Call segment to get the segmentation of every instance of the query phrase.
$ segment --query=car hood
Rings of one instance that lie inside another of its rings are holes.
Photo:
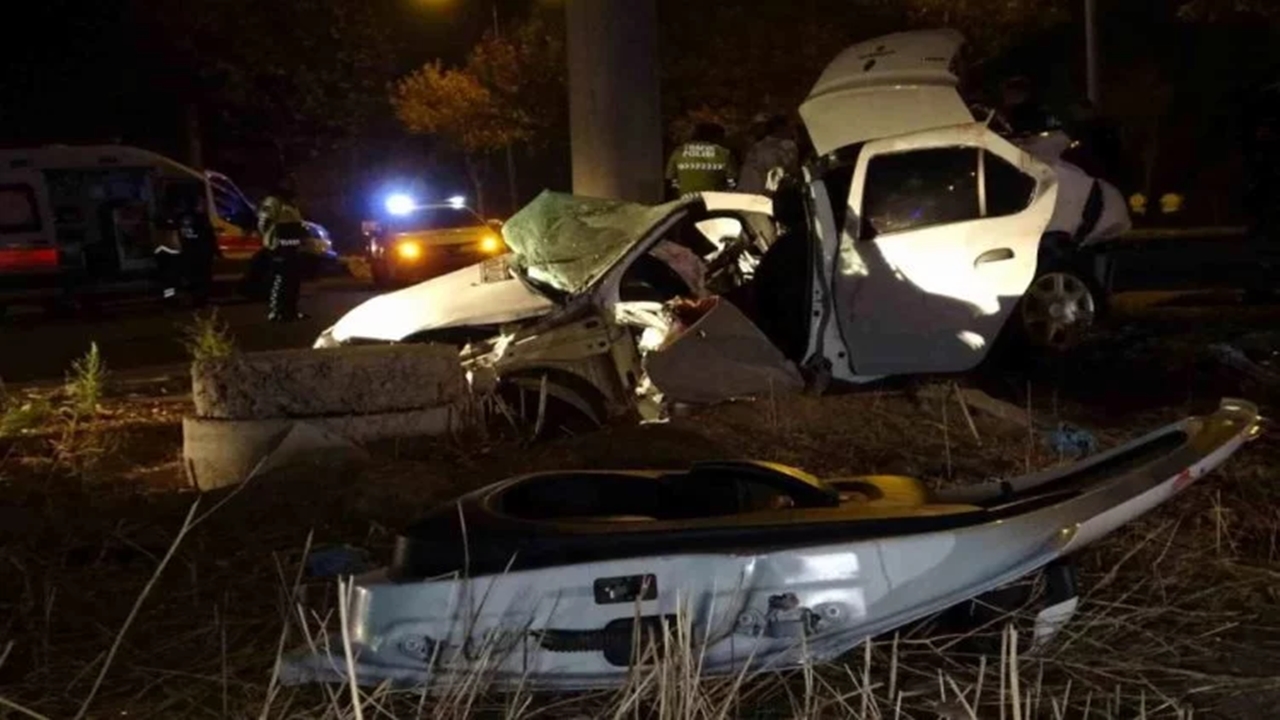
[[[545,315],[574,296],[587,292],[637,245],[652,236],[653,229],[685,206],[700,203],[711,211],[733,210],[770,214],[773,208],[768,198],[738,193],[700,193],[657,206],[595,198],[589,198],[545,191],[503,225],[503,239],[512,253],[401,290],[374,298],[355,308],[324,334],[323,343],[363,340],[399,342],[419,333],[461,327],[496,325]]]
[[[574,295],[584,292],[649,234],[652,228],[681,207],[699,199],[691,197],[660,205],[652,206],[617,200],[583,197],[545,191],[510,219],[503,227],[504,240],[513,253],[513,268],[535,285],[547,287],[565,295]]]
[[[341,343],[357,340],[399,342],[419,333],[458,327],[497,325],[545,315],[557,306],[551,300],[531,289],[510,273],[508,265],[510,256],[501,256],[398,291],[372,298],[349,312],[326,332],[331,340]]]
[[[823,155],[840,148],[870,140],[943,127],[973,123],[973,116],[957,91],[958,79],[950,67],[963,42],[963,36],[954,30],[930,30],[892,34],[852,46],[836,57],[824,71],[800,109],[800,113],[818,154]]]

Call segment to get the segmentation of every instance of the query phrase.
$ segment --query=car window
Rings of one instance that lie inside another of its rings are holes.
[[[215,209],[219,218],[231,224],[242,225],[247,221],[251,224],[256,215],[254,209],[246,203],[241,195],[213,179],[210,183],[214,200]]]
[[[978,149],[970,147],[952,147],[911,151],[875,156],[868,163],[863,202],[863,237],[868,238],[878,235],[943,224],[961,222],[980,218],[980,212],[977,188]]]
[[[399,231],[414,231],[460,229],[486,225],[475,213],[466,208],[442,207],[422,207],[405,216],[392,221],[394,228]]]
[[[986,217],[1000,217],[1016,214],[1026,209],[1033,199],[1037,183],[1034,178],[1022,172],[1001,157],[986,151],[983,156],[986,191]]]
[[[36,232],[42,229],[34,191],[29,184],[6,184],[0,186],[0,233]]]

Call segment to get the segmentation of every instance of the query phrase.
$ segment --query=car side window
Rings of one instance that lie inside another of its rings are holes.
[[[1025,210],[1033,200],[1037,181],[994,153],[984,152],[983,159],[984,166],[986,205],[985,217],[999,217],[1013,215]]]
[[[26,184],[0,184],[0,233],[38,232],[42,226],[33,188]]]
[[[978,149],[973,147],[946,147],[902,152],[875,156],[868,162],[863,201],[863,238],[870,238],[879,235],[944,224],[973,220],[981,217],[978,193]]]
[[[210,182],[213,194],[215,209],[219,218],[228,223],[242,227],[251,228],[256,222],[256,212],[236,193],[217,182]]]

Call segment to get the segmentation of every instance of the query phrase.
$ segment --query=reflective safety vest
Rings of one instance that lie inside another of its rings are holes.
[[[264,245],[268,250],[283,247],[300,247],[307,236],[301,212],[294,205],[274,196],[270,196],[263,201],[259,209],[259,230],[262,235]]]
[[[673,183],[677,190],[683,194],[701,192],[730,190],[735,187],[739,169],[729,149],[713,143],[695,141],[683,144],[673,152],[668,161],[666,169],[666,178]]]

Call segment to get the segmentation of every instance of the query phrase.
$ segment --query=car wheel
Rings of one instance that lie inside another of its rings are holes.
[[[1043,272],[1030,285],[1019,304],[1018,314],[1023,338],[1031,348],[1054,351],[1065,351],[1075,347],[1093,326],[1102,310],[1103,297],[1096,285],[1083,274],[1072,269],[1059,268]]]
[[[497,389],[497,407],[492,416],[498,430],[514,432],[523,440],[539,441],[561,436],[585,433],[599,429],[604,423],[603,411],[593,397],[594,391],[588,392],[561,382],[557,374],[556,379],[549,376],[544,385],[541,377],[521,376],[502,379]]]

